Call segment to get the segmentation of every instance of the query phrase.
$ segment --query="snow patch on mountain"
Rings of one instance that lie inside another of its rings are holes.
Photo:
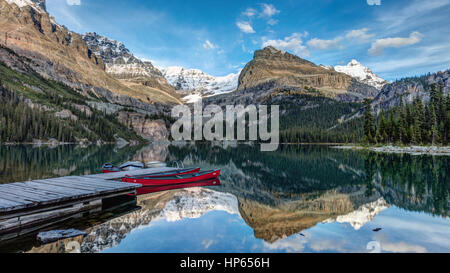
[[[5,1],[9,4],[16,4],[17,6],[21,8],[26,6],[30,6],[41,12],[44,12],[46,8],[45,7],[45,0],[7,0]]]
[[[201,98],[211,96],[232,92],[236,90],[238,85],[238,80],[240,71],[237,73],[232,73],[226,76],[220,77],[216,77],[209,75],[198,69],[188,69],[178,66],[171,66],[173,67],[163,68],[160,69],[164,76],[171,85],[174,86],[178,93],[186,96],[182,99],[188,103],[195,102]]]
[[[176,194],[172,200],[168,202],[158,217],[170,222],[178,221],[185,218],[198,218],[210,211],[216,210],[228,212],[230,214],[234,214],[239,215],[238,202],[237,198],[233,194],[219,192],[203,188],[194,188],[190,189],[186,189]]]
[[[123,43],[95,33],[86,33],[82,36],[91,51],[97,56],[101,57],[105,65],[105,69],[107,73],[117,78],[151,77],[163,78],[161,72],[148,61],[142,60],[136,57],[127,49]]]
[[[356,210],[346,215],[339,216],[334,219],[328,219],[323,222],[330,223],[334,222],[343,223],[348,223],[356,230],[358,230],[367,223],[373,220],[375,217],[377,215],[386,209],[389,208],[389,204],[385,201],[382,197],[377,200],[373,202],[365,204],[360,207]]]
[[[184,102],[189,104],[190,103],[194,103],[202,99],[203,97],[201,93],[193,93],[188,95],[187,95],[182,98],[182,99]]]
[[[354,78],[363,83],[374,87],[380,90],[388,82],[381,78],[374,73],[368,68],[364,66],[357,61],[352,59],[346,66],[321,66],[329,70],[333,69],[338,72],[344,73]]]

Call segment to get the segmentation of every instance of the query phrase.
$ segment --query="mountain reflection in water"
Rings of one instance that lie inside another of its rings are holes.
[[[379,154],[361,151],[339,150],[324,146],[281,145],[277,152],[260,152],[258,145],[239,145],[235,147],[220,143],[209,144],[159,145],[119,149],[113,152],[109,149],[98,147],[77,164],[78,152],[73,147],[69,155],[54,155],[49,150],[47,158],[64,158],[75,167],[68,168],[70,174],[96,170],[85,167],[86,161],[103,162],[110,161],[114,163],[131,159],[171,161],[180,160],[187,166],[199,166],[205,169],[222,168],[219,187],[198,187],[150,193],[136,197],[140,209],[86,228],[87,236],[78,238],[82,252],[309,252],[368,252],[367,244],[372,241],[378,241],[383,252],[450,252],[449,188],[450,182],[448,175],[450,166],[448,157],[417,156],[393,154]],[[67,240],[23,250],[34,252],[63,251]],[[1,157],[0,166],[8,166],[9,161],[19,162],[24,170],[30,162],[16,158],[10,159]],[[61,167],[71,166],[60,162]],[[45,176],[50,168],[45,166]],[[27,149],[26,154],[35,154]],[[380,232],[373,232],[377,228],[381,228]]]

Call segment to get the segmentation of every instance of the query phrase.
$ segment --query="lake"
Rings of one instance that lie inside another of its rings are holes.
[[[115,164],[130,160],[152,161],[157,160],[168,162],[179,160],[186,166],[198,166],[204,169],[221,168],[220,185],[169,190],[144,194],[137,197],[125,197],[112,201],[101,210],[71,218],[52,226],[24,234],[0,235],[0,252],[63,252],[72,249],[73,244],[80,252],[171,252],[411,252],[450,252],[450,246],[450,156],[439,156],[386,154],[363,151],[342,150],[320,145],[281,145],[276,152],[261,152],[258,145],[247,144],[231,145],[227,143],[176,144],[175,145],[157,144],[119,148],[114,146],[60,146],[54,147],[0,146],[0,183],[72,175],[99,173],[104,162]],[[36,232],[57,228],[75,228],[85,231],[87,235],[43,245],[36,241]]]

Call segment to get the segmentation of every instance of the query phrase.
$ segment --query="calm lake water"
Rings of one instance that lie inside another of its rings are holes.
[[[79,246],[80,252],[373,252],[450,252],[450,157],[383,154],[362,151],[340,150],[325,146],[283,145],[275,152],[259,152],[259,145],[244,145],[210,144],[156,145],[118,148],[113,146],[60,146],[55,148],[26,146],[0,147],[0,183],[61,176],[99,173],[104,162],[118,163],[130,160],[152,161],[157,160],[165,161],[182,160],[185,166],[199,166],[206,169],[221,167],[220,186],[195,187],[151,193],[112,201],[103,208],[30,233],[0,236],[0,252],[63,252],[73,245]],[[56,228],[75,228],[85,231],[88,235],[40,246],[35,238],[37,232]]]

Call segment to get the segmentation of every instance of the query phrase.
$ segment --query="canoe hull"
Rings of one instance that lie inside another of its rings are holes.
[[[187,169],[182,169],[173,171],[169,171],[157,173],[140,175],[134,176],[124,176],[127,178],[132,178],[134,179],[139,178],[137,179],[146,178],[154,178],[169,177],[178,175],[191,174],[200,172],[200,168],[191,168]]]
[[[210,172],[209,172],[195,176],[182,177],[178,178],[174,177],[149,178],[128,178],[126,177],[122,178],[123,182],[140,184],[143,186],[167,185],[170,185],[197,182],[200,181],[213,179],[217,178],[220,174],[220,170],[215,170]]]
[[[137,191],[136,195],[142,195],[156,192],[172,190],[177,189],[189,188],[193,187],[214,186],[220,186],[220,180],[216,178],[217,179],[214,179],[202,181],[190,183],[176,184],[172,185],[152,186],[142,187],[137,189]]]
[[[102,173],[111,173],[118,172],[120,171],[114,170],[112,170],[102,169]]]

